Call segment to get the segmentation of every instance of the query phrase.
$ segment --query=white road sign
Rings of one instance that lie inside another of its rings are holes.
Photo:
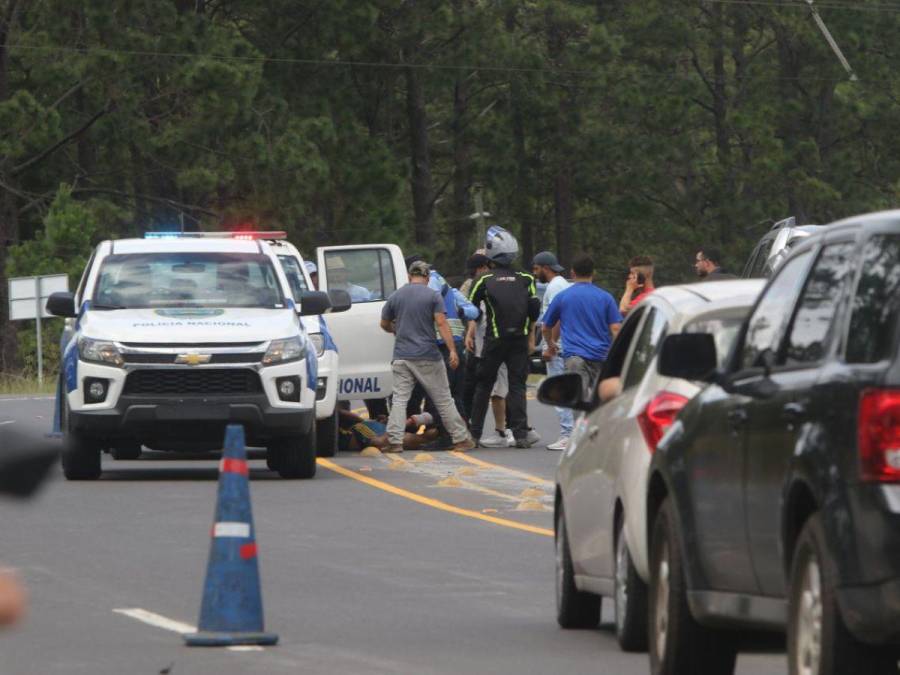
[[[46,310],[46,299],[54,292],[68,292],[68,275],[62,274],[36,277],[29,277],[11,278],[8,285],[9,309],[9,316],[11,321],[17,320],[36,319],[38,305],[41,309],[41,318],[47,318],[51,316]]]

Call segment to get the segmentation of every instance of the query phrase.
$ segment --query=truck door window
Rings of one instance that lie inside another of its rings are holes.
[[[744,340],[740,363],[742,370],[762,366],[761,357],[766,351],[777,354],[779,344],[783,336],[785,327],[805,276],[811,253],[805,253],[786,262],[779,270],[775,278],[767,288],[749,320]]]
[[[387,249],[373,248],[328,251],[324,253],[325,269],[328,290],[338,289],[347,291],[350,295],[353,303],[373,302],[385,300],[396,289],[394,265]]]
[[[292,294],[295,300],[300,299],[304,291],[308,290],[300,265],[296,258],[290,255],[279,255],[278,258],[285,274],[291,287]]]
[[[898,317],[898,292],[900,288],[900,235],[875,235],[868,240],[863,249],[861,270],[853,302],[846,351],[846,360],[851,363],[874,363],[888,357],[894,344],[894,332]]]
[[[830,341],[834,315],[842,294],[842,290],[851,269],[851,256],[855,247],[853,243],[843,242],[824,247],[809,276],[801,296],[786,346],[784,360],[786,365],[796,365],[817,363],[823,358]]]

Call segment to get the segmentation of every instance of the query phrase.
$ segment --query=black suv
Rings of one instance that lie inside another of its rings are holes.
[[[791,675],[848,675],[898,672],[900,649],[900,358],[897,350],[900,324],[900,210],[842,220],[799,245],[778,269],[745,322],[725,367],[718,371],[713,336],[700,334],[670,335],[662,344],[658,367],[662,374],[710,383],[686,406],[659,445],[650,468],[647,515],[650,558],[650,655],[653,674],[683,675],[733,673],[739,642],[737,629],[787,630]]]

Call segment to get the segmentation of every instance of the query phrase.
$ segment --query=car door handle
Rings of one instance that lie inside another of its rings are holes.
[[[728,412],[727,417],[732,429],[737,430],[741,428],[746,422],[748,418],[746,410],[742,409],[735,409]]]
[[[791,423],[801,421],[806,418],[808,410],[806,404],[802,402],[791,402],[784,405],[782,409],[782,418]]]

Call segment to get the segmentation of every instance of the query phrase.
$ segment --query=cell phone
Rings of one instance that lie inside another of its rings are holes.
[[[644,285],[646,281],[646,277],[645,276],[642,272],[638,272],[637,275],[637,280],[638,284],[642,286]]]

